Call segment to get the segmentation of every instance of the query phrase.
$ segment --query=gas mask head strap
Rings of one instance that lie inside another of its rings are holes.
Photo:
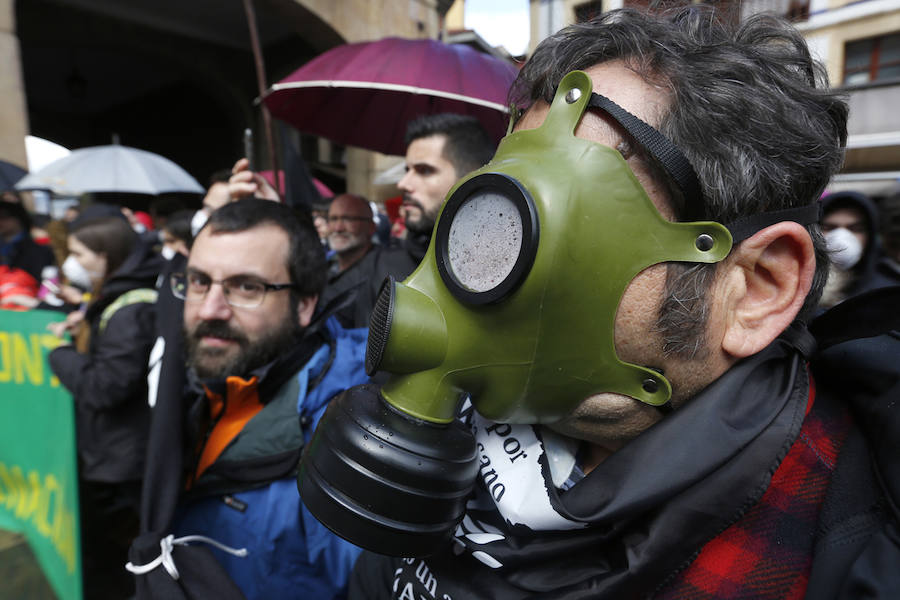
[[[704,219],[703,198],[701,187],[694,168],[678,147],[659,131],[606,97],[593,92],[587,106],[602,110],[626,130],[663,169],[680,190],[684,199],[681,218],[687,221]],[[748,238],[764,228],[783,221],[794,221],[807,226],[819,222],[821,217],[821,207],[819,203],[809,205],[759,213],[739,218],[729,223],[724,223],[731,233],[735,245]]]
[[[819,222],[821,218],[821,203],[817,203],[793,208],[758,213],[739,218],[729,223],[725,224],[731,233],[735,245],[748,238],[765,228],[783,221],[793,221],[808,226]]]
[[[630,134],[641,146],[662,168],[679,189],[684,199],[684,205],[681,217],[685,220],[700,220],[703,216],[699,210],[703,205],[702,191],[694,168],[678,147],[659,131],[606,97],[592,92],[588,107],[600,109],[610,116]]]

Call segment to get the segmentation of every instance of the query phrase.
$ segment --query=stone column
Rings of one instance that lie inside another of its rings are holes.
[[[0,71],[0,159],[16,164],[24,168],[28,167],[24,141],[25,135],[29,132],[28,117],[22,71],[19,41],[15,29],[15,0],[0,0],[0,64],[5,65]]]

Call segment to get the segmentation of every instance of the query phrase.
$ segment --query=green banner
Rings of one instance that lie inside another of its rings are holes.
[[[82,596],[78,510],[78,485],[73,400],[48,367],[47,353],[62,342],[47,330],[48,323],[62,320],[59,313],[40,311],[17,312],[0,310],[0,529],[21,533],[27,540],[35,557],[58,598],[79,600]]]

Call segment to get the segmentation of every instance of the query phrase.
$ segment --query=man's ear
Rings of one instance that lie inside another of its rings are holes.
[[[736,358],[751,356],[767,346],[790,325],[801,309],[812,284],[816,264],[813,243],[805,227],[797,222],[781,222],[760,231],[740,244],[729,261],[723,281],[724,289],[718,289],[725,301],[726,318],[722,349]]]
[[[303,327],[307,327],[311,320],[317,304],[318,295],[314,295],[301,298],[298,304],[297,313],[299,325]]]

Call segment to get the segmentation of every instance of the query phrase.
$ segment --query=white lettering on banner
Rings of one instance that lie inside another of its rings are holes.
[[[422,559],[410,558],[403,558],[402,562],[404,566],[395,569],[393,585],[394,598],[398,600],[433,600],[438,598],[438,591],[439,583],[437,578]],[[449,594],[444,593],[440,595],[440,600],[453,600]]]
[[[401,594],[398,600],[416,600],[415,596],[413,595],[412,584],[413,583],[407,582],[404,586]]]
[[[482,479],[501,515],[512,525],[525,525],[534,530],[577,529],[586,525],[568,519],[557,512],[552,505],[539,458],[545,453],[541,442],[530,425],[513,425],[488,421],[474,411],[471,426],[476,437],[480,463],[479,470]]]
[[[490,458],[483,454],[480,457],[481,464],[479,470],[486,487],[488,488],[495,502],[499,502],[505,492],[505,486],[501,483],[496,483],[499,476],[494,469],[488,469],[491,464]],[[484,451],[484,445],[478,442],[477,446],[479,450]]]
[[[416,578],[420,581],[432,598],[435,598],[436,579],[431,573],[424,561],[420,561],[416,569]]]

